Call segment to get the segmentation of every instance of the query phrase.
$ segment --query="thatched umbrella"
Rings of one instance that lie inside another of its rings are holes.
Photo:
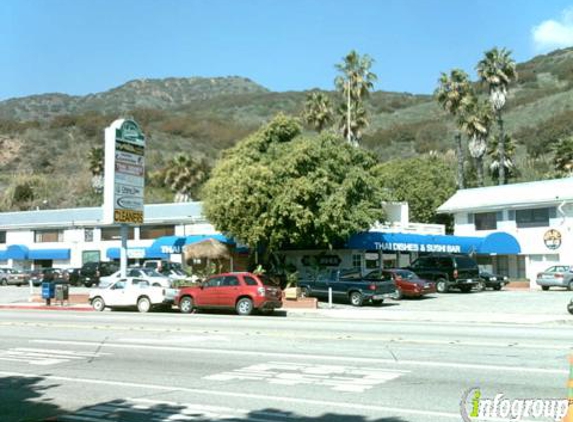
[[[189,262],[189,260],[196,259],[219,260],[223,259],[227,260],[231,260],[232,256],[230,251],[225,244],[217,240],[210,238],[188,245],[183,248],[183,253],[185,262]]]

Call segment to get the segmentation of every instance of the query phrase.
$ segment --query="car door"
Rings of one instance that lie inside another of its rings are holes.
[[[204,282],[202,286],[197,293],[195,298],[195,302],[198,307],[216,307],[220,306],[220,293],[221,285],[224,279],[224,276],[215,276],[208,279]]]
[[[228,275],[223,278],[220,288],[218,290],[218,296],[219,306],[230,308],[234,308],[236,301],[241,289],[241,285],[238,277],[234,275]]]
[[[127,279],[120,279],[108,288],[104,289],[102,293],[103,299],[107,306],[114,307],[126,306],[128,304],[126,294],[126,287]]]

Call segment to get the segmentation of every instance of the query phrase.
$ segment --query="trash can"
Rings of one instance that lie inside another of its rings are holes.
[[[69,297],[69,286],[66,284],[59,284],[55,286],[55,297],[56,301],[67,301]]]
[[[53,282],[42,282],[42,298],[46,300],[46,304],[50,306],[51,299],[55,297],[55,286]]]

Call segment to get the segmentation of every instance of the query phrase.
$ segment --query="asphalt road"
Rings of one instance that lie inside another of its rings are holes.
[[[334,422],[340,421],[415,422],[460,421],[460,401],[464,392],[471,388],[479,388],[483,398],[493,398],[497,393],[509,398],[565,398],[569,367],[567,357],[573,345],[573,331],[570,324],[516,325],[380,321],[355,318],[351,320],[299,316],[239,317],[234,315],[114,312],[56,312],[1,310],[0,316],[0,418],[2,422],[37,421],[56,416],[58,421],[183,421]]]

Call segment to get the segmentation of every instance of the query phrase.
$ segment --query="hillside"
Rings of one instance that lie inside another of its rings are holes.
[[[149,139],[148,170],[153,171],[162,167],[176,152],[186,152],[197,158],[205,157],[213,163],[220,151],[231,146],[279,112],[298,115],[302,109],[307,92],[273,92],[246,78],[233,76],[225,78],[179,78],[135,80],[105,92],[80,97],[56,93],[17,98],[0,102],[0,164],[3,170],[0,174],[0,186],[4,195],[0,199],[0,209],[11,209],[15,186],[28,183],[34,186],[34,197],[26,205],[33,206],[47,202],[49,207],[61,207],[99,204],[100,198],[90,193],[90,175],[87,156],[92,146],[103,145],[103,128],[118,117],[132,116],[140,122]],[[543,177],[549,171],[550,147],[558,137],[573,133],[573,48],[547,54],[518,65],[519,81],[512,87],[505,112],[506,126],[518,144],[516,161],[520,169],[519,180],[531,180]],[[431,96],[377,91],[369,97],[370,124],[361,145],[378,153],[382,161],[436,151],[443,153],[453,150],[453,124]],[[172,195],[164,189],[150,187],[147,192],[149,202],[169,201]],[[333,101],[337,100],[335,92],[327,92]]]

